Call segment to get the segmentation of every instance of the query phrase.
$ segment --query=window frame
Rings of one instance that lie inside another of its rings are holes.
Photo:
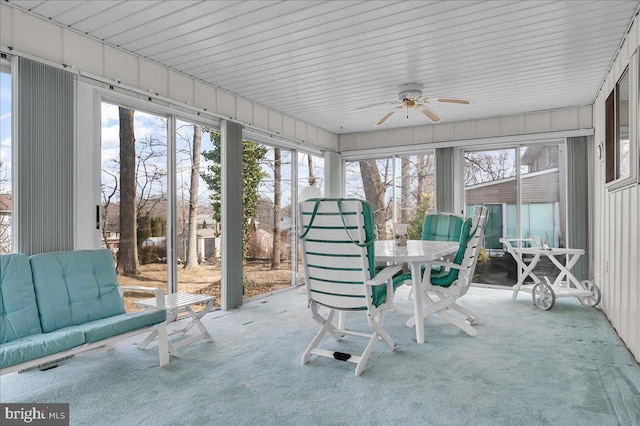
[[[15,215],[15,205],[14,201],[15,197],[14,187],[15,177],[15,141],[14,114],[15,104],[14,93],[15,77],[14,73],[13,58],[3,53],[0,59],[0,72],[8,74],[11,81],[10,94],[9,93],[10,103],[10,107],[11,121],[9,125],[9,138],[10,142],[9,157],[9,164],[10,172],[8,172],[8,176],[9,184],[4,188],[9,190],[9,194],[12,200],[11,207],[9,215],[8,224],[4,224],[8,230],[8,241],[0,242],[0,249],[3,244],[7,243],[8,250],[6,253],[0,250],[0,254],[13,253],[16,246],[16,242],[18,234],[14,221]]]
[[[395,223],[399,221],[399,189],[397,188],[401,174],[401,158],[422,155],[428,155],[432,156],[432,164],[434,175],[433,198],[434,203],[436,198],[435,173],[435,158],[436,152],[434,148],[428,148],[424,149],[400,151],[392,153],[375,150],[369,155],[363,155],[359,152],[360,155],[343,155],[341,159],[342,180],[341,183],[342,186],[341,191],[343,197],[350,197],[347,186],[347,163],[357,163],[363,160],[373,160],[377,162],[383,160],[391,161],[391,175],[392,173],[391,183],[387,189],[390,190],[391,214],[390,222]],[[386,229],[391,232],[389,228]]]
[[[640,63],[637,50],[627,66],[617,79],[613,88],[607,97],[604,104],[604,116],[605,138],[604,142],[605,184],[608,191],[612,192],[624,189],[640,183],[638,172],[640,168],[640,158],[638,144],[640,137],[638,130],[639,125],[637,116],[639,108],[638,103],[640,96],[640,82],[638,78]],[[620,112],[620,83],[627,76],[629,80],[629,113],[629,149],[630,164],[629,176],[619,177],[620,145]]]

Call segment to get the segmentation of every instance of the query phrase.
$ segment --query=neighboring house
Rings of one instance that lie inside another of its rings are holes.
[[[11,216],[12,208],[12,198],[11,194],[0,194],[0,253],[10,253],[12,244],[12,230],[11,226],[12,220]]]
[[[166,236],[161,236],[159,237],[149,237],[145,240],[142,242],[141,246],[144,247],[162,247],[166,245]]]
[[[219,225],[211,214],[199,214],[196,219],[197,227],[197,255],[199,259],[216,259],[220,257],[219,248],[220,248]],[[186,257],[186,248],[187,240],[185,234],[181,232],[177,236],[177,258],[184,260]],[[185,231],[186,233],[186,224]]]
[[[552,247],[564,247],[566,236],[565,224],[566,218],[566,180],[564,152],[564,145],[527,147],[521,158],[522,169],[522,238],[540,237]],[[503,254],[503,246],[498,240],[503,237],[510,238],[517,238],[517,221],[516,176],[465,187],[465,201],[468,211],[473,211],[473,205],[486,204],[489,210],[485,236],[485,247],[491,255],[499,256]]]
[[[113,253],[117,253],[119,246],[120,234],[119,230],[113,227],[108,227],[103,231],[102,242],[102,248],[109,248]]]
[[[219,249],[220,245],[219,232],[219,225],[211,214],[201,214],[197,216],[197,252],[198,258],[211,259],[220,257]],[[102,239],[102,247],[110,249],[113,253],[117,253],[119,247],[120,235],[119,229],[115,226],[108,226],[105,230]],[[166,244],[166,236],[160,236],[158,237],[149,237],[140,243],[141,247],[164,247]],[[186,256],[186,238],[183,237],[183,233],[181,231],[177,236],[177,256],[179,260],[184,260]]]
[[[219,250],[220,246],[220,239],[217,230],[213,229],[203,229],[199,228],[196,232],[197,236],[197,255],[199,259],[208,259],[213,260],[219,258],[220,254]],[[186,258],[186,248],[187,240],[183,234],[179,234],[177,237],[177,255],[178,259],[183,260]]]
[[[249,237],[247,256],[254,259],[271,259],[273,251],[273,232],[271,228],[267,229],[260,227],[260,223],[256,222],[256,230],[252,232]],[[280,260],[289,260],[291,257],[291,242],[292,220],[288,217],[282,217],[280,227]]]

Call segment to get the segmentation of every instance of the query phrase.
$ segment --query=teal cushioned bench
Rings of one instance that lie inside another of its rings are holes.
[[[51,361],[59,354],[61,358],[74,353],[102,346],[124,337],[157,329],[159,336],[160,365],[168,365],[168,344],[166,338],[166,310],[158,309],[132,313],[126,313],[119,289],[127,287],[119,287],[112,257],[110,250],[102,249],[37,254],[29,258],[23,254],[0,255],[0,326],[0,374],[4,374]],[[161,291],[155,289],[156,296],[165,299]]]
[[[83,345],[85,342],[83,331],[76,331],[62,330],[48,333],[42,333],[26,336],[0,345],[0,368],[3,369],[29,361],[35,360]]]
[[[63,330],[75,331],[79,331],[83,333],[85,337],[85,343],[91,343],[99,341],[115,335],[121,334],[141,328],[157,324],[166,320],[166,312],[163,310],[148,310],[126,314],[122,314],[93,321],[83,324],[64,328]]]
[[[37,334],[42,332],[38,313],[29,260],[25,254],[0,255],[0,296],[2,303],[0,303],[0,345],[26,336]]]

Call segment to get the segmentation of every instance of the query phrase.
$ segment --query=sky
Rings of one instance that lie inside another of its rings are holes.
[[[2,71],[0,74],[0,160],[3,164],[3,168],[0,172],[0,193],[6,193],[11,192],[11,114],[11,75]],[[3,181],[6,176],[7,181]]]

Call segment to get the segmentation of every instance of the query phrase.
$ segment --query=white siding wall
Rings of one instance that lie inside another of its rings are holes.
[[[640,362],[640,231],[638,215],[640,211],[640,185],[636,184],[616,191],[609,191],[605,184],[605,163],[595,156],[593,165],[594,177],[594,221],[593,258],[595,282],[601,287],[603,296],[601,305],[608,318],[637,361]],[[640,144],[638,100],[639,89],[638,50],[640,43],[640,23],[637,15],[633,24],[598,95],[593,108],[595,133],[594,137],[595,143],[604,145],[605,137],[605,121],[604,104],[607,97],[626,68],[629,64],[631,83],[631,127],[632,137]],[[640,162],[637,149],[634,161]]]
[[[335,151],[338,147],[338,137],[334,133],[252,102],[241,97],[177,72],[169,68],[131,54],[43,19],[36,17],[2,2],[0,6],[0,46],[12,47],[15,51],[48,61],[54,64],[66,64],[82,71],[114,81],[117,80],[126,85],[208,111],[214,114],[256,127],[261,130]]]
[[[507,143],[546,139],[555,139],[573,136],[588,136],[592,134],[592,106],[586,106],[532,113],[453,122],[349,134],[339,136],[341,153],[392,146],[401,146],[411,148],[411,145],[428,145],[432,147],[449,147],[483,143],[483,139],[497,144],[502,140]]]

